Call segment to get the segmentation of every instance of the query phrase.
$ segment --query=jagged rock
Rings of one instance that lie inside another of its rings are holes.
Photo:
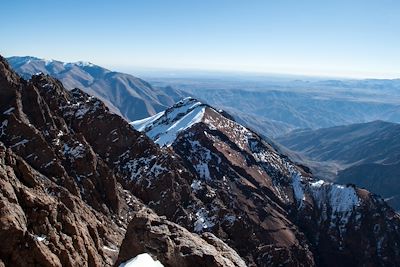
[[[99,266],[110,265],[114,262],[116,254],[110,255],[104,253],[103,246],[110,243],[118,245],[122,240],[124,232],[108,218],[89,207],[80,199],[36,171],[23,160],[0,143],[0,240],[0,257],[9,266]],[[28,184],[22,176],[29,176]],[[23,165],[24,171],[20,172]]]
[[[128,260],[134,256],[144,253],[148,253],[154,256],[165,266],[198,267],[196,266],[221,267],[246,266],[245,262],[240,258],[236,252],[220,240],[210,233],[204,234],[202,238],[196,234],[191,233],[184,228],[178,225],[158,216],[149,209],[143,209],[135,214],[128,227],[127,233],[121,247],[118,259],[117,264]]]

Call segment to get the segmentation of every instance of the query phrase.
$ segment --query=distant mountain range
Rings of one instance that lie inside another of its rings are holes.
[[[272,138],[284,135],[295,129],[309,128],[314,129],[380,120],[395,122],[400,122],[400,80],[319,80],[307,81],[299,80],[255,78],[251,80],[240,77],[220,78],[150,79],[152,85],[143,80],[128,74],[112,71],[88,62],[65,63],[60,61],[39,59],[35,57],[8,57],[9,64],[24,78],[28,78],[33,74],[40,72],[53,76],[60,80],[67,89],[80,88],[86,92],[99,98],[114,112],[122,116],[128,121],[138,120],[155,114],[165,109],[186,96],[194,96],[206,103],[229,112],[237,121],[263,135]]]
[[[315,130],[298,130],[277,139],[278,142],[290,149],[306,156],[310,160],[327,165],[335,165],[337,169],[331,168],[334,172],[331,178],[340,183],[353,183],[382,195],[398,210],[400,210],[400,124],[378,121],[373,122],[334,127]],[[316,168],[317,175],[321,169]]]
[[[95,96],[100,99],[115,113],[119,114],[129,121],[140,119],[153,115],[165,109],[188,94],[174,89],[170,87],[160,88],[154,87],[143,80],[128,74],[112,71],[88,62],[83,62],[67,63],[55,60],[46,60],[33,57],[27,56],[25,57],[9,57],[7,60],[16,72],[26,79],[39,72],[50,75],[60,80],[67,89],[79,88],[91,95]]]
[[[195,96],[218,108],[229,111],[231,115],[242,121],[251,128],[256,130],[261,134],[271,137],[276,137],[287,133],[294,129],[305,128],[315,129],[381,120],[393,122],[400,122],[400,80],[292,80],[288,79],[274,80],[269,78],[236,76],[220,78],[213,77],[191,78],[147,78],[151,83],[159,86],[170,85]]]

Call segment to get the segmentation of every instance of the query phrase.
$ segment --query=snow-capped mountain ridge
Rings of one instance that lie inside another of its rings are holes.
[[[132,122],[131,125],[137,130],[146,132],[148,136],[152,138],[155,142],[161,146],[170,146],[176,138],[179,133],[202,121],[205,109],[208,106],[191,97],[187,97],[178,102],[170,108],[151,117],[145,119]]]
[[[12,63],[15,66],[23,65],[25,64],[29,64],[35,61],[38,62],[43,62],[45,66],[48,66],[54,63],[59,63],[69,67],[77,66],[82,67],[101,67],[88,61],[65,62],[59,60],[47,58],[41,58],[30,56],[24,56],[22,57],[11,57]]]
[[[132,122],[131,125],[137,130],[145,132],[148,136],[161,146],[171,146],[174,142],[180,133],[190,129],[198,123],[202,122],[211,130],[230,130],[229,135],[233,138],[240,149],[246,150],[260,163],[268,164],[272,167],[274,172],[287,172],[291,178],[293,194],[300,207],[305,199],[306,192],[313,197],[318,206],[329,205],[335,213],[348,213],[359,204],[359,199],[353,187],[332,184],[321,180],[313,180],[309,178],[304,178],[294,165],[288,160],[282,157],[272,150],[260,150],[257,146],[258,135],[245,127],[228,118],[222,116],[222,110],[217,110],[191,97],[188,97],[178,102],[168,109],[153,116],[142,120]],[[210,175],[207,161],[211,158],[209,149],[205,152],[201,151],[206,154],[202,158],[203,162],[196,163],[195,168],[200,176],[208,179]],[[200,147],[198,141],[193,141],[192,147]],[[207,108],[207,113],[219,114],[216,116],[204,115]],[[282,200],[289,198],[286,195]]]
[[[351,241],[356,236],[362,241],[366,231],[374,231],[370,226],[370,215],[366,215],[366,207],[370,205],[379,207],[380,199],[366,191],[350,185],[340,185],[316,179],[305,169],[295,164],[275,150],[270,144],[256,133],[233,120],[230,116],[192,98],[187,98],[177,103],[164,112],[138,122],[132,122],[133,126],[145,133],[157,143],[162,144],[168,138],[167,145],[175,151],[186,163],[187,168],[197,173],[197,179],[192,182],[191,187],[199,199],[205,196],[211,204],[198,210],[194,230],[198,232],[208,231],[229,233],[229,227],[240,224],[245,228],[257,227],[253,218],[237,214],[233,210],[247,208],[260,216],[256,224],[268,229],[277,227],[283,229],[291,228],[286,220],[293,222],[299,227],[300,231],[305,231],[308,239],[322,258],[329,258],[325,251],[334,243],[335,250],[343,256],[342,263],[345,265],[353,261],[353,255],[345,253],[356,250]],[[375,249],[373,253],[380,254],[380,240],[366,241]],[[285,231],[277,230],[276,234],[272,234],[267,238],[276,239],[288,235]],[[266,239],[266,233],[258,235],[254,229],[255,236],[248,237],[255,241]],[[282,246],[296,247],[301,241],[292,241]],[[262,216],[264,212],[268,214],[275,214],[276,221]],[[221,200],[225,198],[230,200],[222,205]],[[393,213],[386,206],[384,212]],[[221,221],[226,223],[230,226],[221,225]],[[384,233],[384,239],[391,239]],[[292,235],[296,236],[294,229]],[[194,117],[198,119],[187,119]],[[235,199],[230,198],[235,195]]]

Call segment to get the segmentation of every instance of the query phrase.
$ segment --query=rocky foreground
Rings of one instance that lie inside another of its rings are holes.
[[[101,101],[77,89],[66,91],[60,82],[48,76],[40,74],[27,81],[15,74],[4,59],[0,58],[0,238],[0,266],[116,266],[146,252],[165,266],[233,266],[389,266],[400,265],[400,217],[378,197],[364,190],[350,186],[341,186],[315,180],[305,167],[297,166],[278,153],[255,133],[236,123],[226,114],[190,98],[183,100],[164,112],[133,124],[140,132],[136,130],[122,118],[110,112]]]
[[[130,242],[126,230],[141,226],[148,234],[152,233],[138,217],[150,223],[158,219],[167,227],[173,227],[180,236],[169,237],[173,241],[185,240],[192,247],[185,249],[185,255],[180,255],[180,262],[193,263],[193,257],[197,259],[197,266],[240,266],[245,265],[237,254],[214,235],[206,240],[165,219],[161,219],[153,212],[141,212],[147,209],[142,201],[157,200],[148,189],[153,179],[162,179],[165,188],[171,187],[170,192],[164,195],[157,207],[172,218],[178,213],[178,204],[190,195],[189,184],[185,192],[176,192],[172,187],[175,182],[190,179],[191,175],[169,152],[160,150],[150,139],[134,130],[120,117],[110,113],[103,103],[79,90],[66,91],[58,81],[43,75],[35,76],[29,81],[22,80],[9,67],[5,60],[0,58],[0,215],[0,266],[113,266],[120,255],[133,258],[137,253],[150,252],[155,253],[158,245],[161,255],[153,254],[158,257],[172,257],[167,251],[180,249],[176,243],[156,243],[151,236],[143,235],[139,241],[145,245],[133,250],[128,246],[120,251],[121,245],[126,235],[126,242]],[[159,232],[159,239],[167,238],[169,233]],[[175,206],[168,203],[172,198],[177,199]],[[153,241],[153,251],[148,247]],[[143,200],[138,199],[135,195],[140,196]]]

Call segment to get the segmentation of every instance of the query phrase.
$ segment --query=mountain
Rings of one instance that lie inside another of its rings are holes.
[[[400,209],[400,200],[399,196],[400,192],[400,124],[381,121],[374,121],[374,122],[327,128],[315,130],[298,130],[277,139],[278,142],[292,150],[301,153],[316,162],[334,163],[338,167],[333,179],[341,183],[353,183],[357,185],[368,189],[381,195],[385,198],[398,210]]]
[[[303,78],[298,80],[258,76],[248,77],[244,75],[234,74],[229,77],[220,76],[190,77],[176,78],[166,77],[148,77],[147,80],[152,84],[159,86],[169,85],[189,93],[197,98],[205,101],[216,108],[226,110],[239,121],[244,122],[251,128],[266,136],[273,138],[286,134],[294,129],[305,128],[315,129],[381,120],[400,123],[400,80],[320,80]]]
[[[4,58],[0,57],[0,257],[0,266],[114,266],[115,262],[137,260],[138,254],[162,258],[167,263],[179,262],[183,266],[245,266],[244,262],[233,249],[213,235],[197,235],[150,211],[148,207],[175,221],[188,217],[190,208],[181,208],[188,202],[197,204],[190,187],[193,176],[170,151],[160,149],[148,138],[135,130],[122,118],[110,112],[102,102],[78,89],[67,91],[60,82],[44,74],[36,75],[29,81],[24,80],[11,70]],[[133,249],[124,244],[130,241],[130,229],[141,229],[141,235],[134,231],[137,246]],[[156,242],[157,238],[167,243]],[[176,253],[166,254],[165,250]],[[145,227],[147,223],[155,227]]]
[[[160,88],[153,87],[148,83],[138,78],[131,75],[118,72],[114,72],[91,63],[87,62],[66,63],[54,60],[46,60],[33,57],[9,57],[7,60],[16,72],[20,74],[23,78],[28,79],[34,74],[41,73],[47,74],[60,80],[67,89],[80,88],[85,92],[100,99],[114,112],[120,115],[130,121],[147,117],[152,115],[165,109],[188,94],[174,89],[170,87]]]
[[[97,266],[126,265],[144,261],[167,266],[337,266],[361,266],[367,264],[378,266],[396,266],[400,264],[400,217],[378,196],[353,186],[343,186],[314,179],[305,167],[298,166],[282,155],[257,134],[232,120],[231,116],[190,98],[181,101],[161,113],[133,124],[151,137],[137,131],[122,118],[109,110],[103,102],[77,88],[68,92],[58,80],[44,74],[34,75],[28,82],[11,70],[6,61],[0,57],[0,238],[0,266]]]
[[[290,265],[347,266],[361,266],[367,262],[375,266],[393,265],[398,259],[398,253],[390,247],[389,243],[398,246],[399,239],[397,227],[399,215],[389,208],[383,200],[367,191],[350,185],[344,186],[314,179],[305,167],[297,166],[286,157],[280,154],[269,144],[254,132],[244,127],[217,110],[192,98],[186,98],[165,111],[143,120],[135,121],[131,123],[135,128],[145,133],[159,145],[172,150],[182,158],[187,168],[198,175],[191,185],[197,197],[207,204],[205,208],[198,211],[199,219],[193,230],[200,232],[207,230],[225,237],[251,265],[264,266],[273,266],[278,262]],[[376,226],[384,218],[384,225]]]

